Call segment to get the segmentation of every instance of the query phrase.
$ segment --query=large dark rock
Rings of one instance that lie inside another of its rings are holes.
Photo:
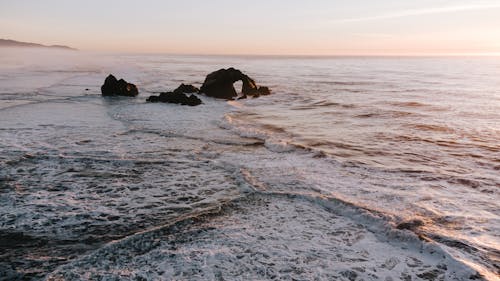
[[[195,106],[201,104],[202,102],[198,97],[192,94],[189,96],[181,92],[177,92],[173,91],[175,92],[164,92],[162,93],[158,96],[151,96],[145,101],[152,102],[159,102],[172,103],[184,105]]]
[[[133,84],[129,83],[122,79],[118,80],[112,75],[110,74],[105,80],[104,84],[101,87],[101,92],[103,96],[125,96],[134,97],[138,95],[138,91],[137,87]]]
[[[267,95],[271,93],[268,87],[258,87],[254,80],[239,70],[232,68],[221,69],[208,74],[200,90],[203,93],[207,96],[224,99],[233,99],[238,96],[238,95],[233,85],[236,81],[242,81],[242,92],[243,96],[251,96],[256,97],[262,95]]]

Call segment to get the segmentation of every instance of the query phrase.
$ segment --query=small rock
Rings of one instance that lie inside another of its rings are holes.
[[[424,221],[418,219],[414,219],[409,221],[403,222],[397,225],[396,228],[402,230],[414,230],[419,227],[424,225]]]

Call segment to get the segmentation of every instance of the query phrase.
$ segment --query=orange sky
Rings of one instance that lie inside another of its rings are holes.
[[[328,55],[401,55],[454,54],[500,54],[500,1],[427,0],[411,1],[380,0],[376,1],[368,0],[335,1],[263,0],[246,1],[228,0],[201,1],[189,0],[180,1],[158,0],[135,1],[129,0],[89,1],[72,1],[56,0],[48,1],[20,0],[16,1],[0,0],[0,38],[4,38],[48,44],[66,44],[83,50],[121,52],[217,54]]]

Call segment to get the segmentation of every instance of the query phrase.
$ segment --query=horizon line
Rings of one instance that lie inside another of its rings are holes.
[[[321,54],[299,53],[281,54],[271,53],[198,53],[194,52],[190,53],[175,52],[169,51],[117,51],[103,50],[81,49],[82,48],[68,50],[60,49],[54,49],[46,48],[46,46],[40,47],[10,46],[0,46],[0,48],[35,50],[37,49],[51,51],[75,51],[85,53],[105,54],[128,55],[161,55],[184,56],[215,56],[238,57],[317,57],[321,58],[328,57],[500,57],[500,51],[496,52],[415,52],[402,53],[392,52],[383,53],[379,52],[367,53],[343,53]]]
[[[140,55],[162,55],[185,56],[224,56],[231,57],[229,56],[242,57],[500,57],[500,52],[456,52],[442,53],[438,52],[430,53],[422,53],[418,52],[410,53],[349,53],[327,54],[318,54],[298,53],[284,54],[264,53],[260,54],[252,53],[193,53],[163,52],[133,51],[110,51],[88,50],[79,50],[83,52],[109,54]]]

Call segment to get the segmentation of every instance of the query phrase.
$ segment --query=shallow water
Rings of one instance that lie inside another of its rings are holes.
[[[316,279],[321,280],[388,279],[467,280],[481,275],[496,281],[499,271],[500,241],[499,237],[500,91],[500,60],[491,58],[272,58],[103,55],[69,52],[10,51],[0,54],[0,235],[1,241],[0,278],[96,279],[100,277],[126,279],[144,277],[154,279]],[[174,89],[182,82],[200,86],[207,73],[229,65],[241,69],[260,84],[272,87],[273,95],[256,99],[227,102],[201,97],[204,104],[197,107],[144,103],[150,93]],[[109,72],[138,85],[141,95],[137,98],[101,98],[99,86]]]

